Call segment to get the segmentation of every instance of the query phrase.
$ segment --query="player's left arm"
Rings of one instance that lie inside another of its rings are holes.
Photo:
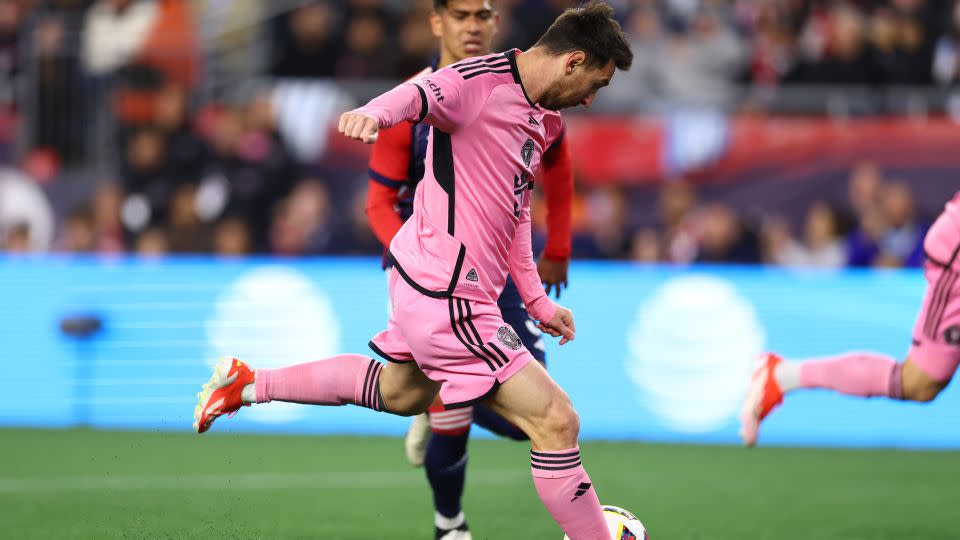
[[[572,202],[574,190],[574,181],[571,156],[563,132],[559,137],[548,149],[543,156],[541,177],[547,208],[547,216],[546,247],[538,262],[538,272],[548,294],[554,289],[556,298],[560,297],[562,288],[568,287],[568,273],[571,245]]]
[[[520,221],[516,230],[509,254],[509,270],[528,312],[538,323],[539,328],[555,337],[561,337],[560,345],[574,339],[574,329],[572,313],[550,299],[542,286],[532,254],[532,231],[529,204],[525,204],[521,212]]]

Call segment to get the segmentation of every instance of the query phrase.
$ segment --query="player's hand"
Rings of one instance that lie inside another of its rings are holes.
[[[554,337],[561,337],[559,344],[563,345],[575,339],[575,326],[572,312],[568,309],[558,305],[556,311],[548,323],[541,322],[537,325],[542,331]]]
[[[371,144],[376,141],[379,129],[379,124],[378,120],[368,115],[351,111],[341,115],[338,127],[338,131],[348,137],[362,142],[366,144]]]
[[[545,287],[546,292],[549,297],[551,289],[555,289],[555,297],[560,298],[562,288],[568,287],[568,276],[569,260],[554,260],[541,256],[538,262],[537,269],[541,280]]]

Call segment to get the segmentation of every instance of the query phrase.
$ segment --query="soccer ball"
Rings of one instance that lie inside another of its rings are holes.
[[[630,512],[622,508],[609,505],[602,505],[604,517],[607,523],[612,540],[650,540],[648,535],[642,523]],[[564,535],[563,540],[570,540],[568,536]]]

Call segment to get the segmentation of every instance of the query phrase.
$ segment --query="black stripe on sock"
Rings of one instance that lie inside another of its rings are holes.
[[[534,451],[531,450],[531,456],[543,457],[548,458],[562,458],[578,456],[581,455],[579,451],[563,454],[552,453],[546,452],[547,453]]]
[[[360,401],[359,405],[363,407],[368,407],[366,401],[366,397],[368,394],[368,390],[371,380],[371,375],[373,370],[376,363],[375,361],[371,360],[368,366],[364,379],[364,383],[360,397]]]
[[[547,460],[533,457],[531,460],[532,463],[536,463],[542,465],[564,465],[579,461],[581,457],[576,457],[557,460]]]
[[[561,466],[553,467],[543,466],[533,463],[531,465],[532,468],[542,470],[556,471],[563,470],[573,469],[581,465],[581,461],[577,460],[576,462],[568,466]]]
[[[379,411],[377,395],[379,394],[379,375],[383,365],[378,362],[377,361],[373,371],[369,393],[367,400],[369,408]]]
[[[371,401],[373,410],[378,411],[385,411],[385,404],[383,400],[380,388],[380,373],[383,368],[382,364],[378,364],[375,375],[375,381],[373,391],[372,401]]]
[[[367,384],[365,384],[364,395],[362,400],[365,407],[372,408],[372,403],[370,398],[375,381],[376,363],[372,361],[371,369],[368,378]]]

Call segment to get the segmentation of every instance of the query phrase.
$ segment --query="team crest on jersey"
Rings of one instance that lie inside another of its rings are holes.
[[[475,269],[471,269],[466,276],[466,280],[474,282],[479,282],[478,275]]]
[[[521,157],[525,165],[525,166],[529,167],[532,161],[534,150],[535,148],[533,140],[528,138],[523,145],[521,152]]]
[[[944,339],[947,344],[954,345],[960,345],[960,326],[955,325],[947,329],[944,333]]]
[[[521,348],[522,343],[519,337],[511,327],[507,326],[504,326],[498,329],[497,336],[498,339],[503,345],[512,350],[517,350]]]

